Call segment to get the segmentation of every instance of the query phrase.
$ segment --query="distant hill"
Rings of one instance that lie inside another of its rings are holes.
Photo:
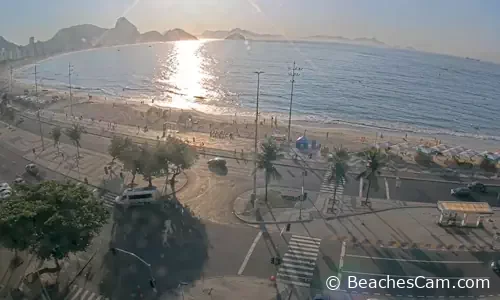
[[[385,46],[389,46],[383,42],[380,41],[375,38],[364,38],[366,37],[351,39],[340,36],[339,36],[317,35],[313,36],[311,36],[302,38],[302,40],[326,41],[333,41],[343,43],[364,44],[370,45]]]
[[[6,52],[15,51],[17,47],[22,54],[19,58],[31,56],[43,56],[72,51],[83,50],[98,47],[149,42],[177,41],[182,40],[196,40],[196,37],[178,28],[166,31],[163,35],[156,31],[149,31],[141,35],[136,26],[122,16],[117,21],[114,28],[108,29],[89,24],[78,25],[61,29],[50,39],[46,41],[39,41],[35,42],[35,51],[31,45],[21,46],[7,41],[2,37],[0,37],[0,49],[4,48]]]
[[[224,39],[229,36],[236,34],[239,34],[243,36],[247,39],[260,40],[281,40],[286,39],[281,35],[265,34],[261,34],[242,29],[236,28],[229,31],[224,30],[214,31],[209,31],[211,30],[204,31],[200,37],[208,39]]]
[[[198,38],[193,35],[192,35],[181,29],[177,28],[165,32],[163,35],[165,41],[171,41],[190,40],[197,40]]]
[[[157,31],[150,31],[140,35],[138,42],[159,42],[164,41],[164,36],[160,33]]]
[[[236,33],[234,33],[230,35],[225,38],[227,40],[246,40],[245,36],[241,35],[243,34]]]

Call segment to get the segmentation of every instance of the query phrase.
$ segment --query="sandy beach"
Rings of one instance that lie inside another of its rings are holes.
[[[187,135],[191,132],[199,134],[208,134],[211,130],[223,131],[227,133],[232,133],[235,139],[248,140],[249,146],[254,136],[255,129],[255,117],[235,115],[214,115],[192,110],[183,110],[158,106],[154,103],[141,102],[132,99],[114,98],[88,94],[73,90],[72,106],[69,100],[69,91],[59,90],[38,86],[39,99],[43,101],[50,101],[54,96],[58,96],[60,100],[54,103],[45,105],[44,110],[70,115],[71,105],[74,116],[136,127],[142,128],[146,125],[153,130],[162,130],[164,121],[170,124],[180,123],[174,128]],[[315,140],[320,144],[331,148],[342,146],[347,148],[351,151],[358,151],[366,148],[376,142],[384,142],[389,141],[397,144],[404,142],[405,136],[408,143],[413,146],[426,143],[434,145],[437,141],[450,146],[461,146],[479,151],[497,151],[499,147],[498,142],[493,140],[446,135],[437,136],[408,134],[410,133],[368,127],[352,126],[344,124],[316,124],[312,122],[296,121],[292,120],[292,131],[291,138],[294,140],[305,134],[309,140]],[[286,136],[288,129],[288,120],[278,119],[276,126],[272,123],[268,113],[262,111],[259,120],[259,139],[273,134]],[[23,95],[26,88],[34,95],[34,85],[28,85],[14,81],[11,96]],[[7,91],[9,84],[9,77],[8,66],[4,66],[0,71],[0,85]],[[30,59],[17,63],[12,67],[19,67],[31,63]],[[191,119],[187,128],[183,127],[184,121]]]

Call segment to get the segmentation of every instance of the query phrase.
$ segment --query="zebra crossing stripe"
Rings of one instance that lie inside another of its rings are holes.
[[[99,295],[94,292],[89,291],[82,288],[75,284],[75,285],[71,286],[69,295],[64,299],[67,300],[110,300],[107,298],[105,298],[100,295]]]
[[[288,249],[283,258],[283,262],[277,273],[277,277],[280,283],[289,284],[297,286],[310,287],[315,268],[321,240],[322,239],[305,236],[292,235],[288,247]]]

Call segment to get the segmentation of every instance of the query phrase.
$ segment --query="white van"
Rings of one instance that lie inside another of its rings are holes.
[[[159,191],[154,187],[150,188],[146,187],[147,188],[129,188],[125,190],[121,196],[117,196],[115,200],[117,204],[129,205],[133,206],[149,204],[159,199],[160,195]]]

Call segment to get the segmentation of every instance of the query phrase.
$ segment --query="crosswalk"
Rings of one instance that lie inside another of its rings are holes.
[[[115,199],[118,195],[108,191],[101,197],[101,199],[104,203],[105,206],[112,208],[114,208],[115,204]]]
[[[319,250],[321,239],[306,236],[292,235],[289,244],[288,249],[283,258],[277,274],[277,280],[281,283],[295,285],[297,286],[310,287],[311,282],[313,275]]]
[[[335,192],[335,179],[330,182],[328,180],[332,173],[332,169],[329,169],[325,174],[320,190],[321,193],[332,194],[332,196]],[[335,196],[335,198],[338,199],[343,195],[344,191],[344,187],[342,184],[338,184]]]
[[[65,300],[109,300],[109,298],[106,298],[96,293],[82,288],[75,284],[76,285],[72,285],[68,294],[64,299]]]

